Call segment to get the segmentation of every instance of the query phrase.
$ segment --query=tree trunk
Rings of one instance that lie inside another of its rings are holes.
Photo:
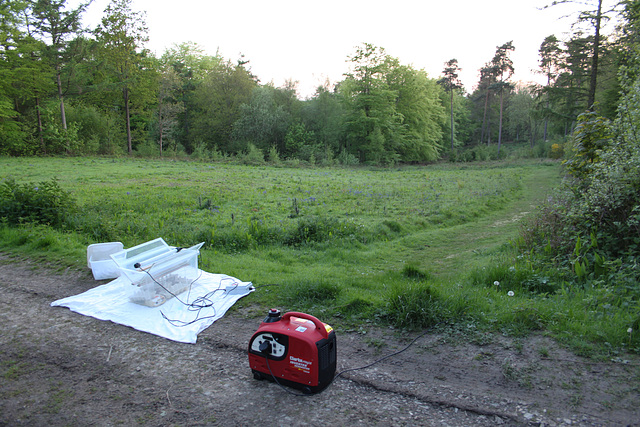
[[[130,122],[130,116],[129,95],[128,88],[125,86],[123,89],[123,95],[125,108],[126,124],[128,151],[129,155],[132,153],[132,142]]]
[[[39,97],[35,97],[36,107],[37,118],[38,128],[38,132],[41,146],[43,154],[47,155],[46,154],[46,148],[43,137],[42,119],[41,116],[40,104]]]
[[[499,124],[498,145],[498,157],[500,153],[501,143],[502,130],[503,112],[503,90],[501,87],[500,92],[500,105]]]
[[[546,105],[545,118],[543,136],[543,142],[545,143],[547,142],[548,134],[548,121],[549,121],[548,117],[550,108],[550,103],[549,94],[547,91],[546,96]],[[551,85],[551,77],[548,73],[547,76],[547,87],[548,89]]]
[[[450,104],[451,110],[451,149],[453,152],[454,146],[454,121],[453,102],[453,89],[450,90],[451,94],[451,100]]]
[[[599,57],[600,31],[602,16],[601,7],[602,9],[602,0],[598,0],[598,7],[596,17],[595,32],[592,62],[587,108],[592,112],[594,109],[596,88]]]
[[[66,115],[65,111],[64,102],[64,96],[62,90],[62,86],[61,79],[59,71],[56,71],[56,77],[60,102],[61,119],[63,128],[66,132],[67,128]]]
[[[163,121],[162,119],[159,119],[159,143],[160,157],[162,157],[163,153],[163,130],[164,126]]]
[[[485,127],[488,134],[488,128],[487,117],[488,113],[489,95],[489,89],[487,89],[487,94],[486,92],[484,111],[483,119],[481,131],[481,143],[485,142],[484,141],[485,133]]]

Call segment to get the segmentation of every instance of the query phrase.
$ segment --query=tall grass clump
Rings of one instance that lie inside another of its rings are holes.
[[[425,282],[412,282],[414,283],[402,284],[398,283],[390,287],[385,296],[386,303],[384,309],[386,320],[393,325],[400,328],[411,329],[420,329],[433,326],[451,317],[445,299],[431,286]]]
[[[306,280],[293,284],[286,285],[283,290],[283,296],[284,300],[293,306],[313,307],[319,305],[335,305],[336,300],[342,292],[341,287],[336,283],[320,279],[321,280]]]
[[[485,266],[473,268],[468,275],[469,282],[475,287],[480,287],[491,288],[499,292],[504,293],[511,291],[525,292],[529,294],[538,294],[553,293],[560,288],[559,283],[555,282],[552,278],[538,271],[530,265],[525,262],[520,262],[522,258],[520,260],[514,259],[512,263],[505,259],[496,262]]]
[[[334,217],[316,216],[309,216],[287,220],[273,224],[268,224],[265,220],[253,219],[231,223],[222,223],[207,227],[199,227],[193,235],[195,241],[205,242],[206,246],[214,248],[219,251],[236,252],[266,247],[281,246],[299,248],[324,243],[336,243],[340,241],[346,241],[365,242],[370,241],[375,237],[367,229],[352,222],[339,219]]]

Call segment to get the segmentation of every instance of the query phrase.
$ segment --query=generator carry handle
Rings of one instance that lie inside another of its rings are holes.
[[[328,333],[323,322],[311,315],[305,313],[299,312],[288,312],[283,315],[282,320],[287,321],[292,317],[296,317],[312,321],[316,327],[316,329],[320,331],[321,335],[326,339],[328,338]]]

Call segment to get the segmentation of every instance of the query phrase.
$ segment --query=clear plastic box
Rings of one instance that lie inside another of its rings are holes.
[[[116,263],[111,259],[110,255],[122,251],[124,246],[121,242],[108,242],[104,243],[92,244],[87,247],[87,262],[88,266],[92,271],[95,280],[99,280],[116,278],[120,276],[120,269]]]
[[[189,248],[181,248],[168,245],[161,237],[140,245],[120,251],[110,256],[122,273],[131,283],[139,288],[131,295],[131,301],[136,303],[153,307],[161,305],[166,301],[178,295],[188,289],[202,275],[198,267],[198,260],[199,250],[204,243],[197,244]]]

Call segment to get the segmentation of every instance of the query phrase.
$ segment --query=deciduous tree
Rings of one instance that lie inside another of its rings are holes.
[[[402,118],[397,113],[395,103],[398,94],[389,88],[387,78],[388,70],[398,62],[386,54],[385,50],[369,43],[357,48],[356,53],[349,58],[351,65],[351,71],[347,75],[345,80],[340,86],[340,93],[345,104],[346,120],[346,131],[347,151],[357,155],[361,161],[377,163],[393,163],[400,159],[396,150]]]
[[[67,130],[67,124],[65,110],[63,85],[61,76],[63,69],[70,59],[66,49],[68,40],[71,35],[76,35],[81,32],[81,16],[91,2],[81,3],[76,9],[66,10],[66,0],[31,0],[32,23],[35,32],[44,38],[48,43],[45,53],[54,68],[60,106],[60,112],[63,129]]]
[[[96,37],[101,49],[102,56],[104,63],[103,73],[105,78],[104,84],[113,84],[121,89],[124,110],[127,136],[127,151],[132,154],[131,111],[131,90],[137,79],[141,74],[140,62],[141,58],[140,52],[148,38],[144,13],[131,10],[131,0],[112,0],[105,10],[101,23],[95,31]]]

